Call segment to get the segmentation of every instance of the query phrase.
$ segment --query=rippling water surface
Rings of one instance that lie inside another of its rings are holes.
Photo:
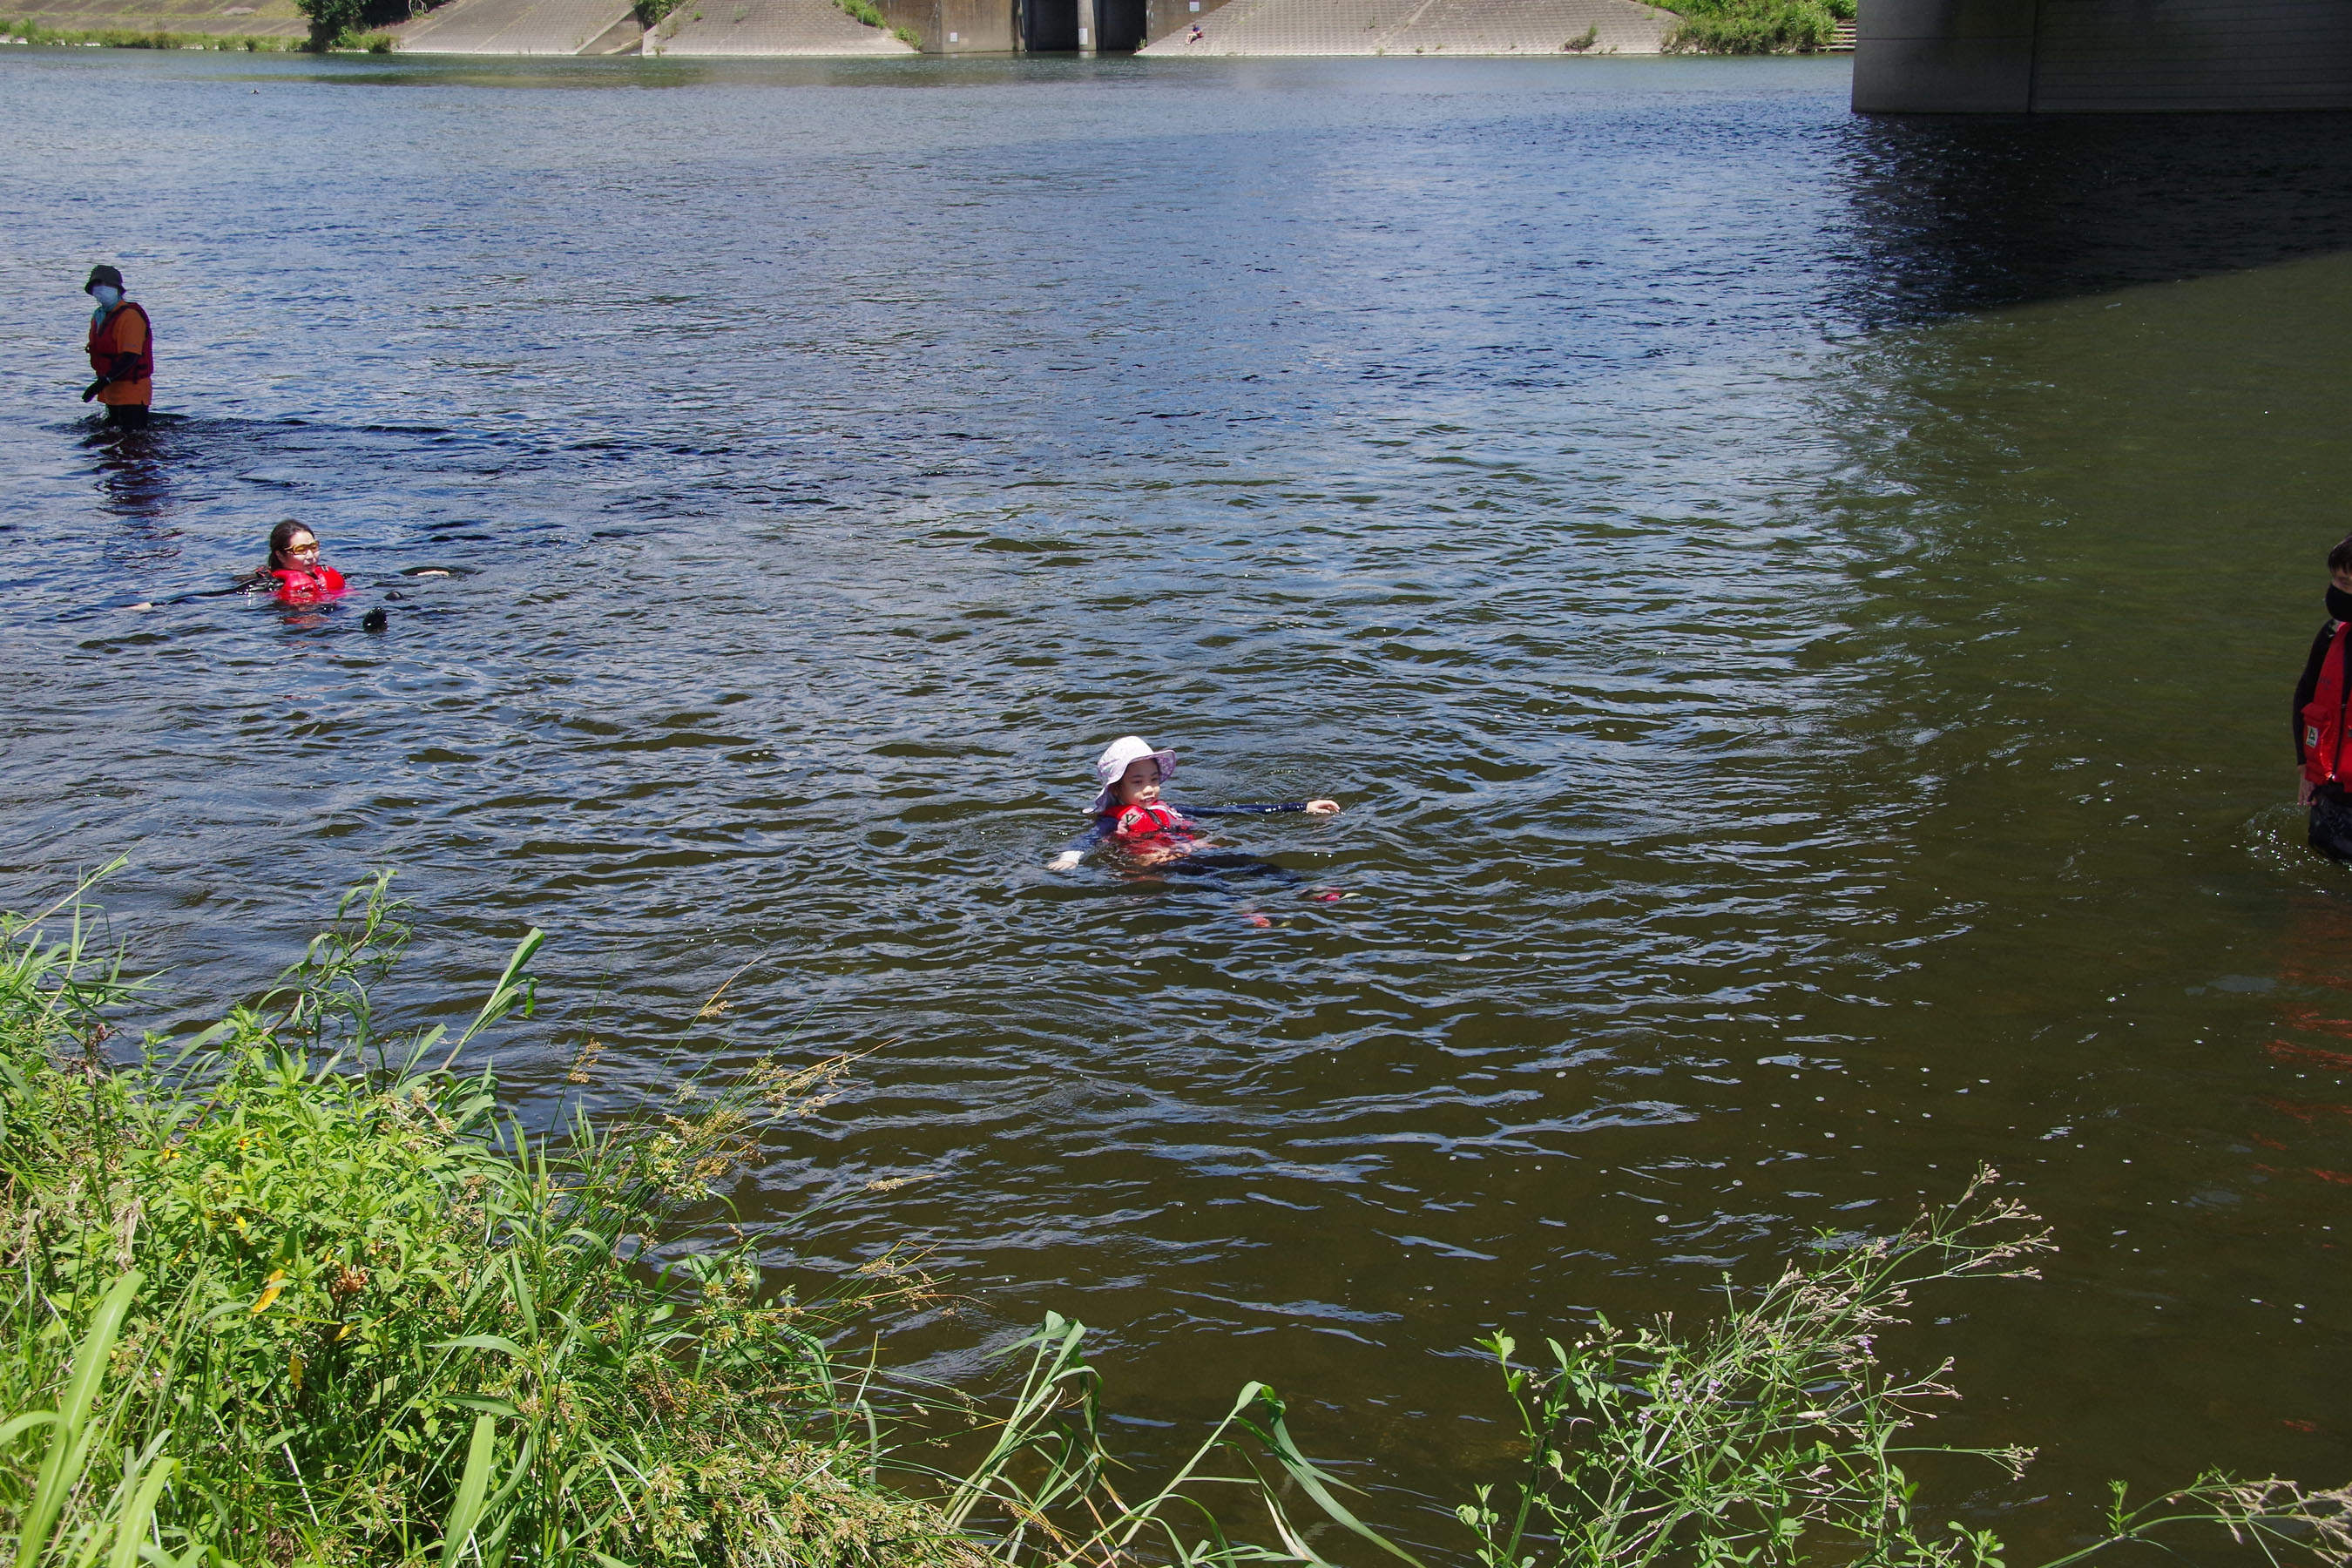
[[[736,1196],[752,1221],[839,1205],[779,1237],[779,1259],[837,1263],[913,1247],[959,1297],[893,1342],[952,1371],[1052,1306],[1096,1323],[1139,1449],[1263,1376],[1292,1394],[1310,1445],[1449,1504],[1506,1447],[1471,1340],[1703,1300],[1818,1231],[1877,1228],[1991,1160],[2061,1228],[2052,1278],[1933,1302],[1916,1352],[1960,1356],[1961,1438],[2046,1447],[2025,1486],[1976,1494],[1979,1516],[2055,1542],[2114,1474],[2156,1482],[2211,1464],[2343,1479],[2352,903],[2297,847],[2284,710],[2345,511],[2352,162],[2337,121],[1869,123],[1847,115],[1842,62],[306,62],[22,49],[0,59],[1,205],[2,896],[20,909],[117,852],[116,926],[189,1013],[274,971],[349,883],[391,864],[424,922],[404,984],[420,1006],[467,1009],[523,929],[549,928],[548,1008],[499,1047],[507,1077],[544,1115],[581,1037],[604,1041],[600,1094],[658,1088],[673,1058],[872,1047],[853,1092],[788,1140]],[[1244,820],[1228,836],[1347,899],[1043,869],[1078,826],[1092,752],[1129,730],[1182,752],[1180,795],[1206,803],[1335,795],[1341,816]],[[83,269],[118,258],[159,324],[163,427],[97,439],[75,403]],[[218,598],[127,608],[223,584],[282,515],[313,524],[358,591],[324,615]],[[727,1012],[682,1024],[731,974]],[[357,621],[399,592],[386,636]]]

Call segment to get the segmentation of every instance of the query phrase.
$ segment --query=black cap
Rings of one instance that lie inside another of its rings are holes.
[[[110,265],[100,264],[93,267],[83,290],[88,294],[100,285],[110,286],[120,290],[124,288],[122,277],[119,269]]]

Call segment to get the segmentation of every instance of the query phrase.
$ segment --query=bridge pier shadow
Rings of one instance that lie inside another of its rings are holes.
[[[2302,114],[1886,118],[1855,123],[1843,175],[1858,252],[1848,306],[1857,320],[1885,324],[2252,268],[2352,248],[2352,113]]]
[[[2352,5],[2316,0],[1859,0],[1853,102],[1860,112],[2087,113],[2352,109]]]

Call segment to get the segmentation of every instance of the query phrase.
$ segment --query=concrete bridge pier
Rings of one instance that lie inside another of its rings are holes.
[[[2328,110],[2352,108],[2352,4],[2345,0],[1860,0],[1852,102],[1857,111],[1889,113],[2069,113]]]

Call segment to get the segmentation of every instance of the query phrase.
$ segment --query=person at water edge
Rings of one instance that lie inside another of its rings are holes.
[[[102,264],[93,267],[84,289],[98,301],[88,331],[87,353],[97,379],[81,394],[83,402],[97,400],[106,406],[108,425],[137,428],[145,427],[149,418],[153,365],[152,324],[142,305],[127,298],[122,276],[115,267]]]
[[[2347,707],[2352,707],[2352,670],[2347,670],[2347,658],[2352,656],[2352,535],[2331,549],[2326,559],[2330,580],[2326,597],[2328,617],[2315,637],[2294,697],[2294,732],[2300,773],[2298,802],[2309,807],[2308,842],[2313,849],[2339,862],[2352,862],[2352,798],[2347,798],[2346,762]]]
[[[314,531],[295,519],[280,521],[270,533],[268,563],[246,581],[253,588],[270,588],[281,603],[302,605],[319,603],[341,596],[347,590],[344,579],[337,570],[320,561],[320,548]]]
[[[1133,859],[1147,865],[1163,864],[1194,856],[1200,840],[1192,817],[1297,812],[1328,816],[1341,808],[1330,799],[1221,807],[1177,806],[1162,797],[1163,787],[1175,770],[1177,757],[1171,750],[1156,749],[1139,736],[1129,735],[1114,741],[1094,764],[1100,787],[1088,811],[1096,822],[1088,831],[1047,864],[1050,870],[1066,870],[1076,867],[1091,848],[1107,841],[1116,844]]]
[[[1206,34],[1199,23],[1191,24],[1184,41],[1188,46],[1203,40]]]

